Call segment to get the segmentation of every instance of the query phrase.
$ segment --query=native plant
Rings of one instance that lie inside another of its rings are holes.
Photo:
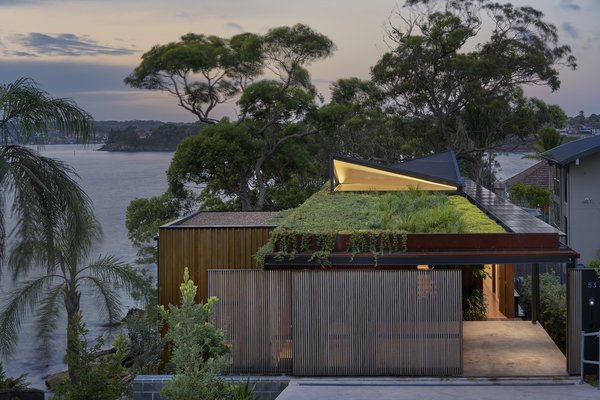
[[[92,347],[87,338],[88,331],[81,319],[81,313],[74,316],[73,322],[68,328],[69,341],[74,345],[76,351],[68,352],[65,358],[65,362],[72,369],[77,380],[66,380],[60,383],[54,391],[54,399],[61,400],[85,400],[92,399],[105,400],[117,399],[127,392],[127,387],[122,378],[127,373],[121,362],[126,357],[129,351],[129,344],[122,331],[113,344],[113,350],[104,355],[98,357],[104,344],[104,339],[101,335],[97,337],[96,342]]]
[[[483,293],[480,289],[474,288],[469,289],[471,290],[466,290],[463,296],[463,321],[479,321],[487,319],[487,304]]]
[[[6,376],[2,363],[0,363],[0,390],[8,390],[12,389],[19,390],[25,389],[29,387],[29,383],[26,380],[27,374],[22,374],[15,378]]]
[[[560,283],[560,277],[554,273],[545,273],[540,275],[540,321],[549,335],[564,353],[566,349],[567,298],[566,300],[566,286]],[[522,289],[520,296],[520,302],[525,314],[526,318],[531,318],[531,278],[529,275],[523,282]]]
[[[164,385],[160,394],[172,400],[185,400],[198,398],[216,400],[227,399],[229,389],[221,375],[228,364],[226,357],[231,349],[224,341],[224,333],[215,327],[212,322],[213,308],[218,299],[211,297],[205,304],[196,304],[195,299],[198,288],[189,277],[189,272],[187,267],[184,271],[183,281],[180,286],[181,298],[181,304],[177,306],[170,305],[168,309],[160,306],[160,313],[169,329],[165,337],[172,343],[171,361],[175,367],[176,377]]]

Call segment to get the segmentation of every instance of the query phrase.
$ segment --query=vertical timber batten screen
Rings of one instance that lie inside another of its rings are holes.
[[[423,271],[411,270],[407,271],[308,271],[296,272],[293,276],[293,325],[294,329],[293,352],[293,373],[298,376],[339,375],[457,375],[462,373],[462,320],[461,271],[439,270]]]
[[[252,372],[257,373],[292,373],[292,338],[291,321],[292,317],[291,296],[291,271],[233,270],[210,270],[208,274],[209,294],[219,298],[215,308],[215,318],[216,326],[225,331],[225,341],[233,346],[232,362],[229,372],[234,373]]]
[[[368,375],[458,375],[462,373],[462,323],[461,272],[448,270],[416,271],[273,271],[249,270],[210,270],[209,275],[209,294],[220,298],[215,310],[216,325],[226,331],[226,340],[234,346],[231,372],[260,373],[291,373],[302,376]]]
[[[580,374],[581,366],[581,342],[582,320],[582,300],[583,296],[582,291],[583,284],[582,269],[568,269],[568,292],[567,329],[567,370],[569,374],[574,375]]]

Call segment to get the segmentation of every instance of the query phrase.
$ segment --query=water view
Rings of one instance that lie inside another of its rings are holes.
[[[104,233],[103,240],[97,244],[93,258],[102,255],[114,255],[129,263],[135,263],[135,252],[127,236],[125,225],[125,210],[130,201],[138,197],[149,197],[163,193],[167,187],[165,172],[174,153],[112,153],[95,151],[97,146],[82,147],[77,145],[54,145],[43,148],[42,154],[71,164],[81,178],[80,182],[83,188],[93,201],[95,213],[101,224]],[[37,357],[35,326],[31,317],[23,322],[18,346],[13,357],[3,364],[8,376],[17,376],[24,372],[28,372],[28,379],[34,387],[44,388],[43,376],[66,369],[62,362],[66,340],[65,320],[58,325],[62,327],[54,332],[51,358],[41,360]],[[82,294],[82,310],[87,327],[90,331],[88,339],[92,339],[109,330],[103,324],[104,319],[98,312],[94,298],[86,297]],[[4,269],[0,281],[0,296],[4,297],[15,286]],[[122,299],[127,306],[136,305],[129,299]],[[149,266],[139,266],[139,268],[148,268],[150,273],[155,274],[154,269]]]

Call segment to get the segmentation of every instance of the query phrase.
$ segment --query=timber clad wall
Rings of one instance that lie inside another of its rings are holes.
[[[225,330],[226,340],[233,345],[232,372],[258,373],[263,372],[291,373],[301,376],[364,375],[458,375],[462,373],[462,311],[460,271],[441,270],[427,271],[230,271],[209,271],[209,294],[221,298],[215,309],[217,326]]]
[[[159,267],[158,271],[159,301],[160,305],[179,304],[179,287],[183,278],[183,271],[185,267],[189,267],[190,277],[198,287],[198,294],[195,300],[204,302],[207,298],[207,273],[209,269],[256,269],[256,263],[253,256],[260,247],[266,243],[273,228],[268,226],[254,227],[164,227],[159,230]]]

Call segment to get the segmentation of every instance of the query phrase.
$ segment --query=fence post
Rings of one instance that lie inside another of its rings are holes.
[[[585,338],[584,331],[581,331],[581,336],[580,357],[580,384],[584,384],[584,352]]]

